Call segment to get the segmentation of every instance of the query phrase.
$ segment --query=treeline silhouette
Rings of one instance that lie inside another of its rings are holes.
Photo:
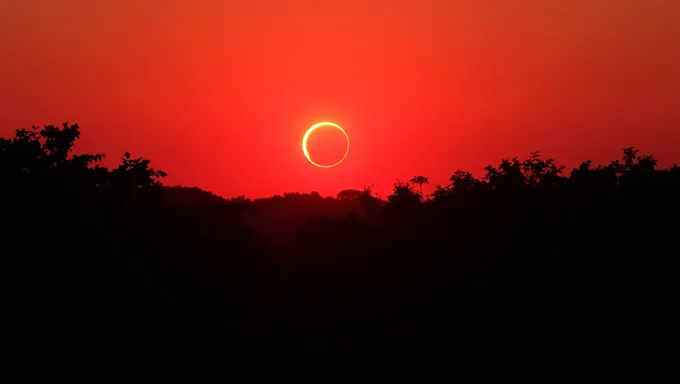
[[[249,377],[326,370],[316,380],[324,382],[361,369],[379,373],[379,379],[415,372],[421,380],[428,374],[474,381],[491,378],[560,382],[627,377],[649,378],[667,363],[659,347],[658,306],[674,299],[659,287],[658,276],[677,252],[680,168],[659,169],[655,158],[627,147],[621,159],[596,167],[589,160],[569,172],[535,152],[525,160],[507,159],[486,168],[483,179],[457,170],[447,186],[437,186],[431,196],[423,197],[424,175],[394,185],[393,192],[383,201],[368,188],[342,191],[334,198],[294,193],[263,199],[224,199],[196,188],[163,187],[164,172],[151,168],[149,160],[126,153],[116,169],[100,166],[103,155],[76,155],[71,152],[81,133],[77,124],[18,130],[13,138],[0,139],[0,170],[3,227],[0,242],[8,268],[8,305],[5,312],[9,370],[24,380],[64,377],[92,381],[201,381],[204,377],[237,380],[244,371]]]

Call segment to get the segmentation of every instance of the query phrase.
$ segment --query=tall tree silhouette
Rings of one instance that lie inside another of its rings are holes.
[[[420,192],[421,198],[424,198],[423,189],[423,185],[425,184],[429,184],[429,178],[424,176],[413,176],[409,181],[410,183],[418,185],[420,189]]]

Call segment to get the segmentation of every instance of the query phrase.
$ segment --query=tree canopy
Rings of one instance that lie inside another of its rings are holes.
[[[467,171],[453,171],[448,184],[437,186],[426,200],[421,188],[430,181],[423,175],[395,182],[392,193],[382,200],[370,188],[341,190],[335,198],[325,198],[316,193],[289,193],[265,199],[223,198],[197,188],[162,186],[166,173],[151,167],[150,160],[124,153],[117,168],[102,167],[103,155],[73,153],[81,131],[77,124],[18,130],[12,138],[0,139],[0,168],[3,229],[0,240],[9,275],[8,340],[11,367],[26,378],[80,377],[122,381],[149,375],[160,381],[200,380],[199,375],[231,379],[252,365],[283,363],[293,371],[319,358],[346,371],[359,367],[346,361],[368,362],[384,375],[401,376],[395,367],[428,367],[425,372],[463,379],[512,378],[549,381],[579,379],[595,370],[608,376],[649,378],[660,358],[657,312],[668,304],[658,281],[676,247],[680,209],[680,166],[660,169],[656,157],[625,147],[620,158],[599,166],[588,160],[570,171],[537,152],[488,165],[479,179]]]

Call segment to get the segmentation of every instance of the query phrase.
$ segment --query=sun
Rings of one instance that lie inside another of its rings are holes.
[[[305,156],[310,163],[318,167],[323,168],[331,168],[336,166],[343,162],[347,156],[349,152],[349,143],[350,145],[349,137],[345,130],[337,124],[330,122],[320,122],[308,128],[303,137],[302,142],[302,149]],[[343,133],[346,139],[346,150],[342,158],[337,162],[333,164],[321,164],[317,163],[312,160],[307,148],[307,142],[311,134],[317,129],[323,127],[329,127],[337,129]]]

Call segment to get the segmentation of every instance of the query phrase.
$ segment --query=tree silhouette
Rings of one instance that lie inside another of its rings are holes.
[[[365,216],[369,219],[374,219],[378,211],[379,205],[379,199],[373,192],[373,186],[364,186],[358,198],[364,208]]]
[[[457,192],[470,193],[480,182],[472,176],[469,172],[461,171],[457,171],[449,178],[452,184],[452,188]]]
[[[71,125],[65,122],[61,128],[54,126],[34,127],[30,130],[17,130],[14,138],[10,140],[3,139],[0,144],[3,178],[9,178],[16,177],[21,174],[45,182],[63,180],[72,183],[82,183],[88,181],[90,187],[104,188],[111,187],[125,187],[136,189],[147,187],[157,187],[161,185],[160,181],[167,173],[149,167],[150,161],[142,158],[131,159],[130,154],[126,153],[120,166],[112,171],[98,165],[105,156],[98,154],[71,155],[76,140],[80,137],[80,129],[77,124]]]
[[[516,158],[511,159],[513,160],[503,159],[497,169],[489,164],[485,169],[486,173],[484,179],[488,182],[492,189],[494,189],[506,192],[515,192],[525,188],[527,181],[523,169],[522,163]]]
[[[521,167],[525,178],[530,186],[553,186],[562,181],[561,175],[565,167],[563,166],[557,166],[552,158],[546,160],[540,159],[540,152],[532,152],[530,158],[521,163]]]
[[[429,178],[428,178],[424,176],[413,176],[409,181],[410,183],[418,185],[420,189],[420,194],[422,198],[424,198],[423,189],[423,185],[425,184],[429,184]]]
[[[364,192],[360,190],[350,189],[346,189],[339,192],[338,193],[336,197],[339,200],[354,200],[360,198],[360,197]]]

